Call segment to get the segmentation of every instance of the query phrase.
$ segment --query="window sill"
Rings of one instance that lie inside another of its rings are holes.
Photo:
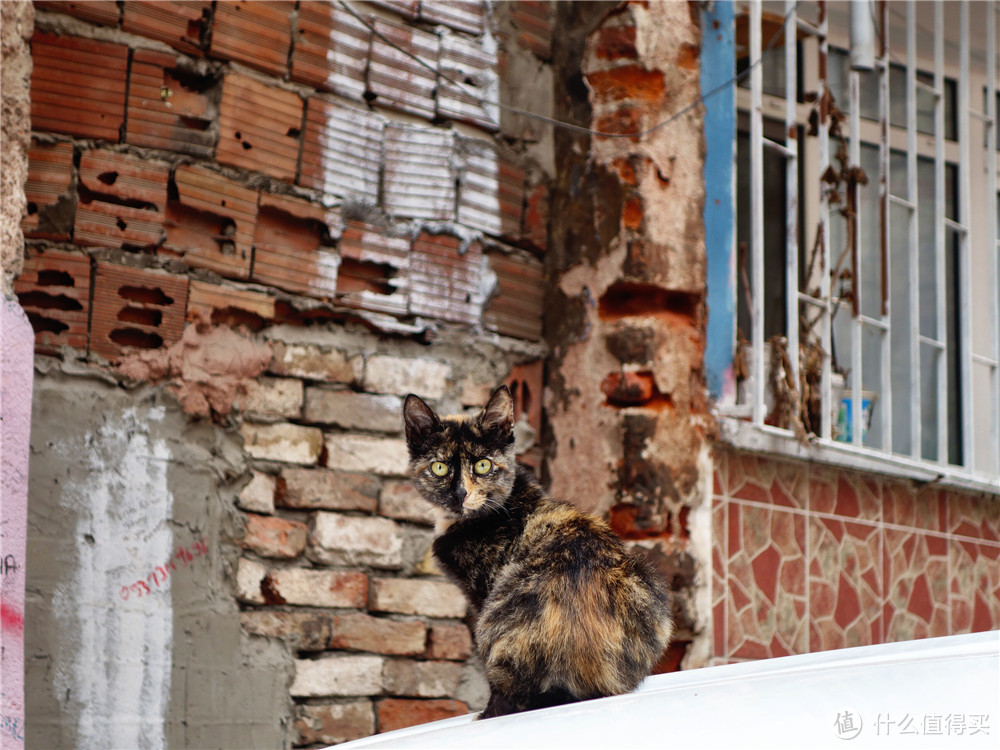
[[[1000,479],[970,473],[958,467],[941,465],[885,453],[837,441],[815,438],[807,445],[798,442],[790,431],[766,425],[757,426],[746,420],[717,414],[720,430],[720,442],[742,450],[825,464],[831,466],[910,480],[919,483],[936,484],[942,487],[995,495],[1000,494]]]

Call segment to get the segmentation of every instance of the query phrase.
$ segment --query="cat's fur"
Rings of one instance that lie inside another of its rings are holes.
[[[630,552],[604,522],[565,503],[548,498],[529,470],[515,462],[513,406],[509,390],[502,385],[477,417],[439,417],[417,395],[407,396],[403,412],[413,482],[423,497],[444,509],[451,523],[434,541],[433,550],[440,567],[464,590],[474,618],[475,649],[484,667],[491,693],[482,718],[632,691],[649,673],[668,643],[672,630],[667,587],[644,559]],[[472,468],[484,458],[492,462],[492,470],[480,476]],[[436,476],[430,468],[437,461],[448,467],[446,476]]]

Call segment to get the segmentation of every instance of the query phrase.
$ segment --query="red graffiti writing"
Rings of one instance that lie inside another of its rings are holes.
[[[0,601],[0,629],[5,630],[12,630],[18,632],[23,632],[24,624],[23,614],[13,609],[9,606]]]
[[[119,593],[122,599],[127,601],[133,593],[139,598],[152,593],[154,585],[157,589],[168,579],[170,572],[178,570],[176,560],[183,567],[196,558],[208,554],[208,550],[203,540],[198,540],[191,545],[194,549],[193,555],[189,547],[178,547],[171,558],[163,565],[158,566],[146,577],[128,585],[122,586]]]

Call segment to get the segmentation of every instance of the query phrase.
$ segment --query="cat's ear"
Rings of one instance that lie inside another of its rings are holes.
[[[440,421],[432,409],[420,398],[413,394],[409,394],[406,398],[404,405],[404,415],[405,433],[408,446],[413,447],[422,445],[433,431],[439,427]]]
[[[484,432],[491,432],[512,433],[514,424],[513,399],[506,385],[501,385],[495,391],[479,416],[479,423]]]

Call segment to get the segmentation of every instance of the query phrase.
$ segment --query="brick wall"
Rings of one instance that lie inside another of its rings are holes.
[[[1000,530],[995,497],[962,493],[803,463],[765,458],[721,448],[715,452],[713,512],[713,664],[1000,628]]]
[[[547,3],[409,2],[352,3],[362,21],[335,2],[235,2],[191,3],[37,2],[31,97],[32,137],[26,193],[24,269],[14,287],[35,328],[36,352],[69,374],[102,371],[123,383],[162,383],[188,413],[241,435],[246,472],[234,497],[236,531],[218,541],[227,549],[228,577],[244,632],[284,642],[294,671],[289,744],[319,746],[477,709],[486,697],[474,667],[463,599],[428,557],[434,517],[405,480],[406,453],[401,431],[401,397],[414,391],[447,412],[476,408],[500,381],[516,391],[523,459],[539,466],[542,392],[542,267],[547,235],[546,145],[538,125],[502,117],[497,102],[508,95],[507,70],[535,69],[542,83],[533,108],[544,108],[551,37]],[[442,75],[468,82],[459,89]]]

